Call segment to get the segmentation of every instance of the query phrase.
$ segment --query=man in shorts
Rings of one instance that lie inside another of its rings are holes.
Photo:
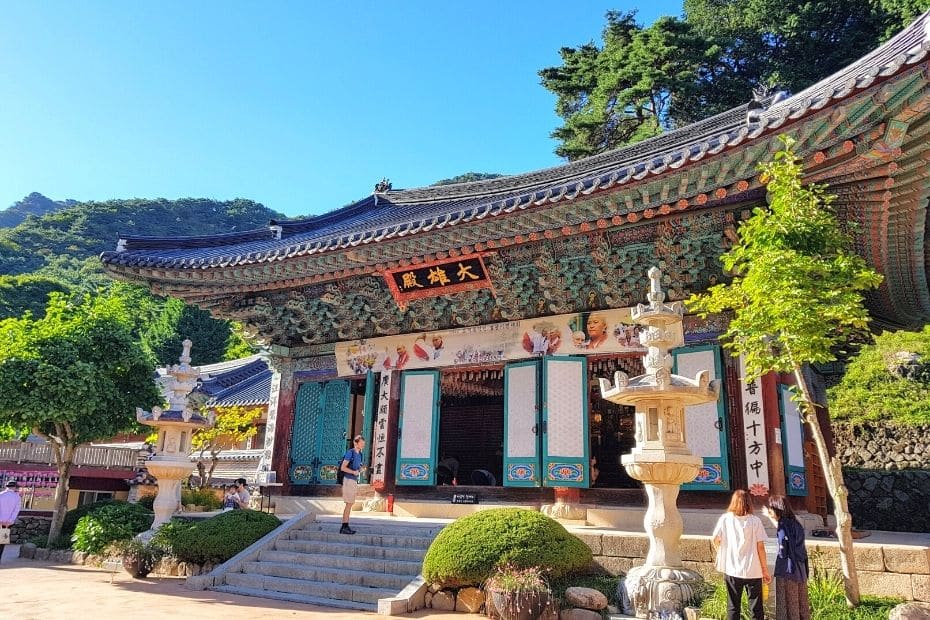
[[[356,435],[353,440],[353,447],[346,452],[341,463],[341,469],[344,475],[342,485],[342,495],[345,505],[340,533],[349,535],[357,533],[349,525],[350,514],[357,495],[358,476],[363,468],[362,461],[362,452],[366,443],[361,435]]]

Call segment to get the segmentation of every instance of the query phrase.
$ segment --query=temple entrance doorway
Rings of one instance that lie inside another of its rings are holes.
[[[614,373],[619,370],[631,376],[636,376],[644,373],[641,356],[621,357],[590,359],[588,370],[590,391],[589,410],[591,469],[591,488],[612,488],[617,489],[638,488],[641,484],[630,477],[620,463],[621,455],[629,453],[635,444],[634,433],[634,408],[615,404],[601,398],[598,378],[604,378],[614,382]]]
[[[443,371],[441,379],[441,392],[439,424],[439,446],[436,485],[452,484],[454,478],[457,485],[502,486],[504,424],[503,385],[503,374],[500,368],[484,368],[471,370]]]

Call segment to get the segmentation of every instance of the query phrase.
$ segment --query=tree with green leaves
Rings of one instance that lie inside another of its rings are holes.
[[[840,460],[831,456],[818,419],[818,412],[806,371],[808,365],[833,361],[837,350],[855,333],[867,329],[869,318],[863,302],[864,292],[879,285],[882,278],[851,250],[851,237],[841,229],[831,205],[834,199],[823,185],[802,184],[802,163],[792,149],[793,139],[782,136],[784,149],[776,153],[773,161],[761,165],[761,181],[767,186],[768,208],[755,208],[753,216],[739,227],[739,241],[721,258],[725,271],[734,275],[731,282],[717,285],[687,301],[688,308],[701,314],[732,312],[732,318],[721,340],[734,355],[744,355],[748,382],[772,371],[794,375],[798,407],[811,432],[834,506],[846,598],[851,607],[859,604],[859,589],[852,546],[851,521]]]
[[[197,469],[200,480],[200,489],[208,488],[218,462],[220,453],[224,450],[233,449],[242,442],[254,436],[259,428],[255,424],[261,417],[262,412],[260,407],[235,406],[219,408],[216,412],[215,423],[213,427],[197,429],[192,437],[192,450],[198,453]]]
[[[166,366],[176,362],[178,353],[181,349],[183,340],[190,339],[194,344],[191,353],[191,364],[197,366],[222,361],[231,337],[231,330],[229,322],[224,320],[216,320],[206,311],[175,298],[168,298],[157,317],[142,333],[142,343],[154,356],[159,364]]]
[[[543,86],[557,95],[556,111],[566,122],[551,135],[561,142],[555,152],[571,161],[654,136],[673,126],[679,95],[688,91],[688,85],[698,80],[700,66],[716,52],[716,48],[695,33],[689,25],[675,18],[663,17],[646,29],[635,22],[635,12],[609,11],[602,36],[603,44],[599,49],[593,42],[576,48],[567,47],[560,49],[563,65],[539,71]]]
[[[845,2],[812,2],[805,0],[685,0],[682,18],[663,17],[647,28],[637,23],[633,12],[608,11],[600,42],[560,49],[562,65],[540,70],[541,84],[557,96],[556,112],[565,122],[551,134],[560,142],[555,153],[572,160],[614,149],[746,104],[753,99],[754,91],[782,89],[794,94],[861,58],[929,6],[930,0],[849,0]]]
[[[51,292],[67,293],[69,290],[67,286],[54,278],[32,275],[6,276],[0,275],[0,319],[23,316],[27,312],[36,317],[43,317]]]
[[[80,303],[71,303],[58,293],[53,293],[44,316],[35,320],[30,316],[0,320],[0,425],[29,430],[49,441],[59,475],[49,536],[50,543],[58,538],[66,511],[70,478],[75,452],[79,445],[106,438],[135,427],[135,407],[152,407],[161,400],[153,378],[154,364],[131,333],[127,310],[117,297],[86,298]]]

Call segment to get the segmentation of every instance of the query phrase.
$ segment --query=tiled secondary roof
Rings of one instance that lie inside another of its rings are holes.
[[[219,407],[267,405],[269,398],[272,373],[265,359],[257,355],[246,358],[199,368],[202,380],[200,391],[209,395],[206,405],[210,407]]]
[[[306,219],[272,223],[269,229],[226,235],[177,238],[122,237],[117,251],[102,253],[103,263],[116,266],[191,269],[244,265],[341,249],[486,218],[491,218],[518,210],[571,199],[643,179],[698,162],[807,115],[922,60],[930,48],[927,26],[930,19],[926,13],[889,42],[845,69],[791,97],[779,101],[770,99],[767,108],[749,113],[746,105],[641,143],[549,169],[470,183],[377,193],[347,207]]]
[[[206,406],[211,407],[252,406],[267,405],[269,398],[272,373],[265,358],[258,355],[197,367],[201,384],[198,390],[207,395]],[[157,373],[164,375],[168,369],[160,368]]]

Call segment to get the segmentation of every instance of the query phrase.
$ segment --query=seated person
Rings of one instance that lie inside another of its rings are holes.
[[[496,478],[493,473],[485,469],[477,469],[471,473],[472,484],[480,486],[496,486]]]

